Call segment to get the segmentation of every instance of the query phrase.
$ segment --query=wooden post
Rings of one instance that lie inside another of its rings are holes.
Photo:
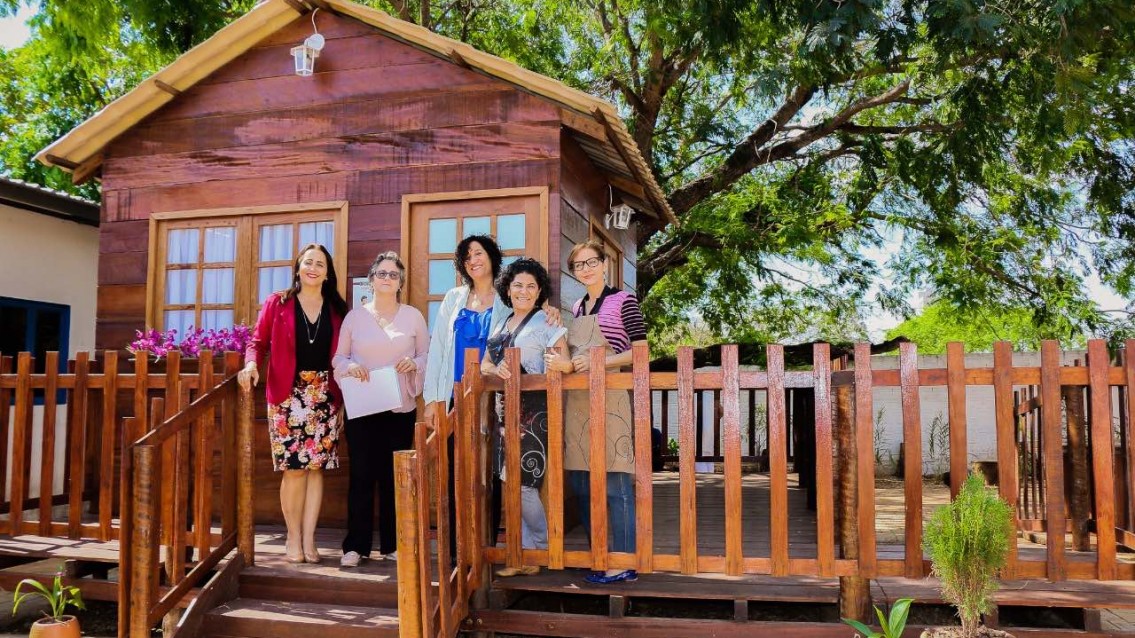
[[[237,473],[237,547],[244,560],[246,566],[251,567],[254,563],[254,520],[252,450],[252,422],[253,398],[251,390],[245,390],[238,387],[238,399],[236,436],[237,442],[236,451]]]
[[[859,559],[858,508],[858,478],[856,437],[853,425],[853,411],[852,388],[848,385],[835,386],[835,431],[838,449],[838,512],[838,532],[842,559]],[[859,576],[840,576],[839,609],[841,617],[867,622],[871,616],[871,596],[869,580]]]
[[[1078,551],[1089,551],[1091,542],[1089,528],[1089,520],[1091,516],[1090,499],[1090,486],[1087,431],[1084,390],[1082,386],[1063,386],[1061,390],[1066,408],[1068,451],[1070,458],[1070,474],[1068,480],[1070,491],[1068,505],[1071,525],[1072,547]],[[1078,359],[1073,365],[1080,366]]]
[[[396,510],[405,514],[397,517],[397,549],[399,557],[397,568],[399,623],[399,638],[422,638],[421,580],[422,576],[419,572],[419,521],[417,517],[419,493],[418,486],[414,483],[415,474],[413,466],[416,462],[413,451],[394,452],[395,494]]]
[[[1041,426],[1043,430],[1046,535],[1047,539],[1047,577],[1054,582],[1066,579],[1065,534],[1066,526],[1064,492],[1062,419],[1059,387],[1060,350],[1058,342],[1047,340],[1042,342],[1041,390],[1042,402]],[[1015,569],[1016,551],[1015,541],[1010,549],[1008,569]],[[1009,490],[1005,484],[1002,466],[999,455],[999,476],[1002,480],[1002,490]],[[1010,490],[1002,493],[1003,498],[1010,495],[1015,498],[1015,483]],[[1004,446],[999,434],[998,439],[999,453]],[[995,348],[995,368],[997,361]],[[1015,458],[1015,454],[1008,459]]]
[[[159,508],[160,476],[160,457],[153,445],[143,445],[134,447],[134,467],[136,479],[134,485],[134,525],[132,539],[133,547],[131,553],[133,560],[130,602],[125,607],[130,615],[130,638],[149,638],[151,631],[149,613],[157,598],[158,550],[159,540],[155,528],[160,522]]]
[[[1094,453],[1092,465],[1094,473],[1095,509],[1097,548],[1097,579],[1102,580],[1115,580],[1117,571],[1116,559],[1114,446],[1111,414],[1111,393],[1108,377],[1110,366],[1110,359],[1106,344],[1103,340],[1095,339],[1088,343],[1088,360],[1091,396],[1091,439]]]

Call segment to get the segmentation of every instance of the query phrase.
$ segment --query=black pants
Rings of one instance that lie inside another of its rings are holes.
[[[379,553],[388,554],[396,550],[396,520],[393,452],[412,448],[416,415],[415,410],[404,413],[385,412],[346,420],[346,435],[349,453],[348,532],[342,544],[343,553],[354,551],[367,558],[373,548],[375,487],[378,489],[378,524],[380,540]]]

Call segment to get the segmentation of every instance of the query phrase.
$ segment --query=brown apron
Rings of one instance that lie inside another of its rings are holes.
[[[626,390],[607,390],[606,395],[606,463],[608,472],[634,473],[633,422],[630,395]],[[589,471],[590,429],[590,391],[567,391],[564,425],[564,469]],[[567,340],[571,356],[589,356],[590,349],[595,346],[605,347],[610,355],[614,353],[598,325],[596,315],[587,315],[573,319],[569,327]]]

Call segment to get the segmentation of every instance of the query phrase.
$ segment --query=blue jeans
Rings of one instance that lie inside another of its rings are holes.
[[[636,520],[634,475],[620,472],[607,472],[607,501],[610,551],[632,553],[636,552]],[[568,472],[570,484],[578,496],[582,523],[590,541],[591,528],[590,521],[590,471],[572,470]]]

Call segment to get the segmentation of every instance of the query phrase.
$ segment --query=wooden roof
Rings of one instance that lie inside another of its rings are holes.
[[[89,179],[100,167],[105,147],[136,124],[270,35],[316,8],[360,20],[389,36],[429,52],[469,69],[484,73],[560,105],[563,121],[591,159],[622,193],[645,212],[667,222],[676,223],[676,217],[614,106],[606,101],[422,27],[395,18],[386,13],[345,0],[265,0],[256,7],[88,119],[38,154],[38,161],[72,172],[76,184]]]

